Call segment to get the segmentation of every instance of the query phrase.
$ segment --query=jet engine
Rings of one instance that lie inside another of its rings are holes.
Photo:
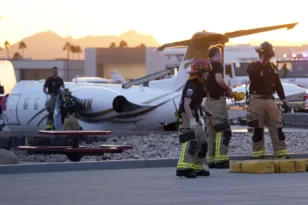
[[[135,109],[140,107],[141,106],[132,103],[128,101],[125,97],[120,95],[121,96],[117,96],[113,101],[112,105],[115,112],[119,113],[128,112]]]
[[[116,97],[119,96],[119,93],[115,91],[108,88],[101,87],[81,86],[83,87],[79,87],[72,89],[72,95],[80,99],[82,106],[81,118],[88,119],[104,119],[116,116],[118,113],[114,112],[113,107],[113,102]]]

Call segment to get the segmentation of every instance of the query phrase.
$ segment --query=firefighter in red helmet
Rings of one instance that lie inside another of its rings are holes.
[[[208,75],[211,70],[211,66],[209,61],[204,59],[193,60],[191,66],[189,78],[186,83],[183,90],[180,104],[179,109],[177,116],[180,116],[181,122],[179,126],[179,139],[182,144],[182,148],[178,162],[176,170],[176,175],[181,177],[183,176],[187,178],[195,178],[198,176],[209,176],[210,173],[205,165],[206,163],[207,145],[206,134],[202,124],[200,120],[201,105],[203,100],[206,96],[206,92],[204,82],[207,78]]]

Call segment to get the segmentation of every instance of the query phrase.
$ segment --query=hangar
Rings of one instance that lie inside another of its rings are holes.
[[[11,60],[12,63],[14,67],[17,81],[24,80],[38,80],[45,79],[51,75],[51,68],[55,66],[58,67],[59,72],[59,76],[60,76],[66,81],[70,81],[77,75],[84,75],[84,60]]]

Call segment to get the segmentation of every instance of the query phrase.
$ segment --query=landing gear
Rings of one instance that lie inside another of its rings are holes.
[[[173,122],[175,123],[171,123],[164,125],[164,130],[167,131],[177,131],[178,130],[178,126],[177,122]]]

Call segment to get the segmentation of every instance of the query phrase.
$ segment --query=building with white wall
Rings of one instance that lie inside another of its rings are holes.
[[[77,75],[84,75],[84,60],[28,60],[11,60],[12,63],[14,67],[17,81],[24,80],[36,80],[45,79],[50,76],[51,76],[51,68],[55,66],[58,67],[59,75],[61,77],[66,81],[70,81]]]
[[[141,77],[146,74],[146,51],[148,48],[137,47],[133,48],[85,48],[85,56],[84,69],[85,67],[84,76],[93,76],[107,78],[112,78],[111,73],[113,70],[117,70],[125,79],[131,79]]]

